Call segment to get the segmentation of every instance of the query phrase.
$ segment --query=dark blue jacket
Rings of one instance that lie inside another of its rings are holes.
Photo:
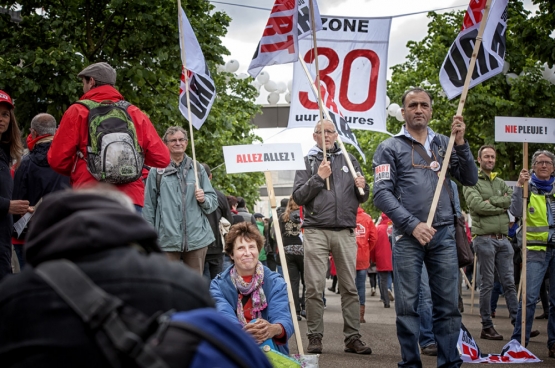
[[[280,323],[283,327],[287,336],[287,341],[291,337],[294,331],[288,300],[287,290],[285,282],[282,276],[266,267],[264,267],[264,278],[262,287],[266,297],[268,306],[262,312],[262,318],[273,324]],[[216,276],[212,281],[210,287],[210,292],[216,303],[216,309],[234,323],[240,324],[236,314],[236,307],[238,299],[238,292],[231,280],[230,271],[233,266],[230,266],[224,271]],[[288,355],[289,353],[288,344],[276,346],[281,353]]]

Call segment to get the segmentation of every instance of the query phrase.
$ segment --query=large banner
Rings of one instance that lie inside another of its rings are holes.
[[[471,0],[464,19],[462,29],[449,51],[440,70],[440,82],[448,98],[451,99],[461,94],[467,74],[468,67],[472,56],[475,42],[483,16],[486,0]],[[470,88],[500,73],[503,69],[506,47],[505,34],[507,27],[507,6],[508,0],[493,0],[482,38],[482,42],[478,55],[470,84]]]
[[[321,83],[325,84],[326,89],[337,106],[337,110],[342,112],[350,128],[386,132],[386,108],[385,104],[386,90],[387,58],[391,18],[362,18],[322,16],[323,29],[317,33],[318,52]],[[319,119],[318,105],[308,80],[299,62],[295,62],[293,84],[288,128],[313,127]],[[315,75],[313,44],[311,36],[299,41],[300,56],[305,61],[313,75]]]

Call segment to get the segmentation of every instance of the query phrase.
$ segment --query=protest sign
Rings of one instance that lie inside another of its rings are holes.
[[[228,174],[236,173],[253,172],[293,170],[301,170],[305,168],[303,153],[301,144],[297,143],[289,144],[264,144],[225,146],[223,147],[224,157],[226,168]]]
[[[555,119],[537,118],[505,117],[495,117],[495,142],[517,142],[540,143],[546,143],[551,144],[555,142]]]

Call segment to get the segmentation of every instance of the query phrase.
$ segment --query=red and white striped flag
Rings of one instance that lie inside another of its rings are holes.
[[[474,46],[487,0],[471,0],[460,32],[449,51],[440,70],[440,82],[448,98],[451,99],[461,94],[473,52]],[[482,38],[482,43],[478,55],[470,84],[470,88],[502,72],[506,48],[505,36],[507,27],[507,8],[508,0],[493,0]]]
[[[207,118],[213,103],[216,95],[215,84],[211,76],[201,49],[193,30],[182,8],[180,9],[182,17],[182,22],[180,30],[182,30],[180,46],[185,49],[186,60],[185,63],[188,71],[182,70],[179,95],[179,109],[185,118],[189,119],[187,104],[187,99],[185,77],[185,71],[189,79],[189,93],[191,112],[192,125],[197,129],[201,127]]]
[[[260,41],[248,69],[248,73],[254,78],[261,72],[264,67],[274,65],[290,63],[298,60],[299,51],[298,40],[310,35],[312,30],[310,16],[310,0],[275,0],[274,5]],[[317,31],[322,29],[322,24],[316,0],[312,0],[314,7],[315,29]]]

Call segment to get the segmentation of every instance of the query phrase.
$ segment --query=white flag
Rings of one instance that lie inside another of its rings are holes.
[[[183,9],[180,9],[182,17],[182,23],[180,29],[180,47],[184,47],[186,58],[183,62],[186,66],[188,70],[182,70],[179,97],[179,109],[185,118],[189,119],[187,104],[187,100],[185,76],[186,71],[189,79],[189,93],[192,123],[190,122],[196,129],[200,129],[207,118],[215,98],[216,94],[214,81],[212,79],[205,60],[202,51]]]
[[[461,94],[467,74],[468,69],[473,52],[475,42],[483,16],[486,0],[471,0],[463,24],[462,29],[449,51],[440,70],[440,82],[448,98],[451,99]],[[473,87],[482,82],[502,72],[506,47],[505,35],[507,27],[507,8],[508,0],[493,0],[482,38],[482,43],[477,58],[469,88]]]
[[[274,5],[260,41],[248,69],[248,73],[254,78],[258,75],[263,68],[267,66],[290,63],[298,60],[299,50],[298,41],[311,33],[310,6],[310,0],[275,0]],[[316,0],[313,0],[314,8],[315,28],[317,32],[322,29],[322,24]]]

